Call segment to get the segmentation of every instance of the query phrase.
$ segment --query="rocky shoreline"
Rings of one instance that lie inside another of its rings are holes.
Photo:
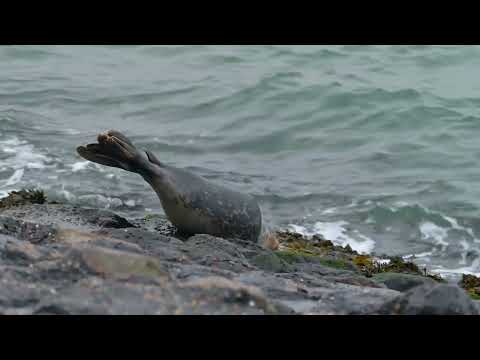
[[[465,275],[460,284],[450,284],[411,263],[395,257],[379,262],[372,256],[360,255],[348,247],[342,248],[321,237],[307,238],[291,233],[272,233],[273,250],[249,242],[198,235],[185,239],[176,235],[173,227],[163,216],[148,216],[142,219],[126,219],[109,211],[48,202],[41,191],[19,191],[0,201],[0,314],[175,314],[261,315],[306,314],[331,315],[421,314],[434,315],[480,315],[480,279]]]

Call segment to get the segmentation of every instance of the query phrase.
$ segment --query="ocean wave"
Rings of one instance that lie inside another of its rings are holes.
[[[149,45],[147,46],[141,46],[139,51],[143,54],[154,57],[174,57],[181,56],[185,54],[191,52],[196,53],[201,49],[205,48],[205,45],[196,45],[193,50],[192,47],[183,45],[163,45],[161,46],[157,45],[153,46]]]
[[[447,277],[457,277],[463,274],[473,275],[479,277],[480,277],[480,257],[477,257],[469,266],[459,267],[454,267],[446,268],[441,266],[437,266],[437,267],[433,269],[434,272]]]
[[[23,60],[29,61],[34,60],[39,61],[43,60],[47,60],[53,57],[57,57],[56,58],[64,56],[60,52],[54,51],[54,48],[49,48],[45,46],[41,46],[37,47],[33,46],[5,46],[0,49],[0,56],[10,58],[16,61]]]
[[[377,201],[362,201],[354,200],[349,203],[345,203],[325,208],[306,218],[301,222],[291,222],[286,228],[307,236],[320,235],[340,246],[350,245],[354,250],[363,253],[379,253],[378,245],[381,244],[382,253],[392,254],[392,249],[396,248],[392,242],[400,241],[398,249],[394,252],[408,260],[412,260],[422,266],[428,266],[429,270],[440,273],[454,275],[462,272],[467,273],[478,273],[480,269],[478,261],[480,257],[480,240],[477,236],[476,231],[477,223],[471,223],[469,219],[450,216],[417,203],[411,203],[400,201],[388,204]],[[407,246],[408,242],[416,244],[411,249]]]

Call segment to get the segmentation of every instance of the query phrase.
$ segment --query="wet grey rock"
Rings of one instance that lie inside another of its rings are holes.
[[[179,280],[190,280],[200,278],[216,276],[220,276],[229,279],[233,279],[237,274],[234,272],[222,269],[205,266],[194,264],[190,264],[169,263],[167,266],[169,273],[174,277]]]
[[[218,277],[209,277],[198,279],[180,284],[181,288],[189,291],[183,294],[195,298],[196,309],[192,309],[188,302],[184,309],[190,313],[205,314],[255,314],[278,315],[293,314],[292,309],[284,305],[279,302],[266,297],[262,290],[257,287],[251,286],[238,281],[233,281]]]
[[[418,286],[410,290],[401,296],[386,303],[380,310],[380,314],[407,315],[478,315],[479,311],[477,307],[463,289],[455,285],[435,284],[425,284],[427,285]]]
[[[0,235],[0,264],[22,265],[26,266],[39,261],[56,258],[60,256],[59,252],[53,248],[49,248],[41,245],[35,245],[27,241],[18,240],[12,237]]]
[[[143,219],[126,219],[109,211],[83,208],[58,204],[34,204],[0,209],[0,314],[236,314],[240,315],[297,314],[458,313],[479,313],[476,305],[459,289],[434,288],[429,290],[416,286],[417,282],[428,284],[429,280],[393,275],[374,278],[366,278],[353,266],[343,262],[341,258],[290,257],[288,262],[276,253],[257,244],[236,239],[225,239],[204,235],[182,239],[164,216],[148,216]]]
[[[336,283],[355,285],[365,287],[384,288],[385,286],[381,284],[354,271],[337,269],[329,267],[316,263],[301,263],[299,264],[295,264],[296,271],[301,272],[307,274],[314,274],[329,282]]]
[[[123,241],[138,246],[146,254],[157,257],[160,259],[168,261],[181,261],[185,256],[185,245],[184,241],[152,231],[141,228],[131,228],[119,230],[115,229],[106,231],[107,230],[103,230],[94,234],[106,236],[114,239]]]
[[[249,263],[243,253],[239,246],[224,239],[205,235],[197,235],[187,239],[185,250],[184,248],[185,253],[191,260],[200,265],[227,270],[235,272],[241,272],[254,269],[254,266]]]
[[[178,315],[202,314],[209,315],[227,315],[231,314],[244,315],[256,315],[292,313],[289,308],[266,299],[258,289],[220,278],[209,278],[177,284],[163,283],[152,285],[114,281],[95,277],[91,277],[83,280],[65,289],[53,296],[48,297],[41,301],[34,309],[33,314],[66,314],[83,315],[87,314],[104,315],[140,315],[144,314],[163,315],[173,314]]]
[[[4,216],[0,216],[0,234],[5,235],[12,236],[18,239],[28,241],[37,244],[51,240],[54,235],[56,230],[55,226],[49,225],[45,225],[38,222],[34,222],[26,221]]]
[[[0,266],[0,314],[7,314],[9,309],[23,309],[27,314],[30,312],[30,308],[42,299],[55,293],[55,288],[46,284],[39,282],[35,273],[30,269],[23,267]]]
[[[257,287],[261,289],[271,298],[282,300],[296,301],[301,300],[310,299],[308,287],[300,282],[296,282],[295,280],[284,278],[276,274],[267,273],[262,271],[253,271],[238,275],[238,276],[233,279],[243,284]]]
[[[381,309],[385,303],[397,298],[400,293],[396,291],[388,289],[373,288],[339,284],[337,287],[326,289],[315,289],[310,296],[317,299],[316,305],[304,311],[310,314],[321,315],[370,315],[379,314]]]
[[[176,308],[176,300],[170,290],[164,286],[155,286],[139,284],[130,284],[94,277],[88,277],[76,283],[61,290],[53,296],[46,297],[38,303],[33,312],[34,314],[57,315],[117,315],[140,314],[171,314],[175,312]]]
[[[75,206],[56,204],[34,204],[32,205],[26,205],[19,207],[14,207],[6,209],[2,209],[0,219],[1,224],[1,218],[16,220],[21,220],[27,223],[33,223],[47,225],[53,225],[68,228],[83,228],[87,229],[102,228],[129,228],[134,226],[128,220],[115,214],[112,211],[77,207]]]

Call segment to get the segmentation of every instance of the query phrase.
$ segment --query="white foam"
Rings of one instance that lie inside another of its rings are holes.
[[[4,187],[13,185],[21,181],[22,178],[24,174],[24,168],[16,170],[15,171],[10,178],[8,178],[3,186],[5,186]]]
[[[13,138],[1,141],[0,142],[1,145],[10,146],[16,146],[27,143],[25,141],[21,141],[17,138],[15,137]]]
[[[123,205],[123,201],[122,200],[118,198],[106,197],[102,195],[98,194],[95,194],[91,195],[83,195],[78,197],[78,200],[85,201],[92,204],[93,205],[98,207],[102,207],[102,206],[108,209],[111,208],[119,207]]]
[[[364,235],[363,235],[357,230],[350,232],[345,227],[349,224],[343,220],[338,222],[317,222],[309,229],[303,226],[292,224],[288,225],[292,230],[305,236],[312,236],[317,234],[321,234],[325,238],[337,245],[344,246],[349,245],[354,250],[360,253],[369,253],[373,251],[375,245],[375,241]]]
[[[434,253],[431,251],[427,252],[425,252],[413,255],[417,258],[421,258],[430,256]]]
[[[321,215],[322,213],[322,215],[333,214],[337,212],[337,208],[335,207],[327,209],[323,211],[322,211]]]
[[[133,207],[137,205],[136,204],[135,200],[129,199],[131,200],[124,201],[124,204],[129,207]]]
[[[459,243],[463,248],[464,252],[461,255],[462,259],[460,260],[460,264],[463,265],[465,265],[467,262],[467,253],[470,248],[470,244],[464,239],[462,239]]]
[[[82,133],[80,131],[75,129],[67,128],[68,129],[64,129],[63,132],[69,135],[78,135]]]
[[[76,172],[85,170],[89,165],[91,163],[88,161],[80,161],[82,162],[77,162],[71,165],[72,171],[73,172],[75,173]]]
[[[76,200],[76,196],[72,193],[64,189],[64,186],[62,186],[62,190],[59,191],[59,195],[64,197],[67,201],[72,202]]]
[[[91,194],[89,195],[84,195],[78,196],[77,200],[80,201],[86,202],[90,205],[97,207],[101,207],[109,209],[112,208],[116,208],[124,206],[131,207],[135,207],[137,204],[135,200],[131,199],[123,201],[119,198],[113,197],[108,197],[98,194]]]
[[[18,170],[23,168],[34,169],[42,169],[47,167],[46,163],[50,160],[48,157],[38,152],[33,145],[25,141],[22,141],[15,137],[11,139],[0,141],[0,152],[11,155],[5,159],[2,160],[2,170],[11,169]]]
[[[448,229],[442,228],[431,222],[425,222],[420,225],[420,231],[423,239],[431,239],[435,240],[436,244],[441,246],[445,249],[449,244],[445,239],[447,238],[448,234]]]
[[[450,222],[451,225],[453,229],[456,229],[461,231],[465,231],[473,238],[475,238],[475,236],[473,232],[473,229],[471,228],[464,227],[459,225],[457,220],[451,217],[450,217],[443,215],[443,218]]]
[[[374,258],[374,261],[379,264],[382,265],[386,265],[390,263],[391,261],[390,259],[386,259]]]
[[[346,207],[347,208],[352,208],[358,205],[359,204],[355,201],[351,201],[353,202]]]

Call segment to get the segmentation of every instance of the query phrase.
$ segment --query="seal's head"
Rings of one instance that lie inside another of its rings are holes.
[[[119,168],[144,175],[152,171],[154,166],[159,165],[150,160],[151,155],[146,156],[134,146],[130,140],[118,131],[111,130],[100,134],[97,136],[98,144],[89,144],[85,146],[79,146],[77,149],[78,154],[87,160],[104,165]]]

